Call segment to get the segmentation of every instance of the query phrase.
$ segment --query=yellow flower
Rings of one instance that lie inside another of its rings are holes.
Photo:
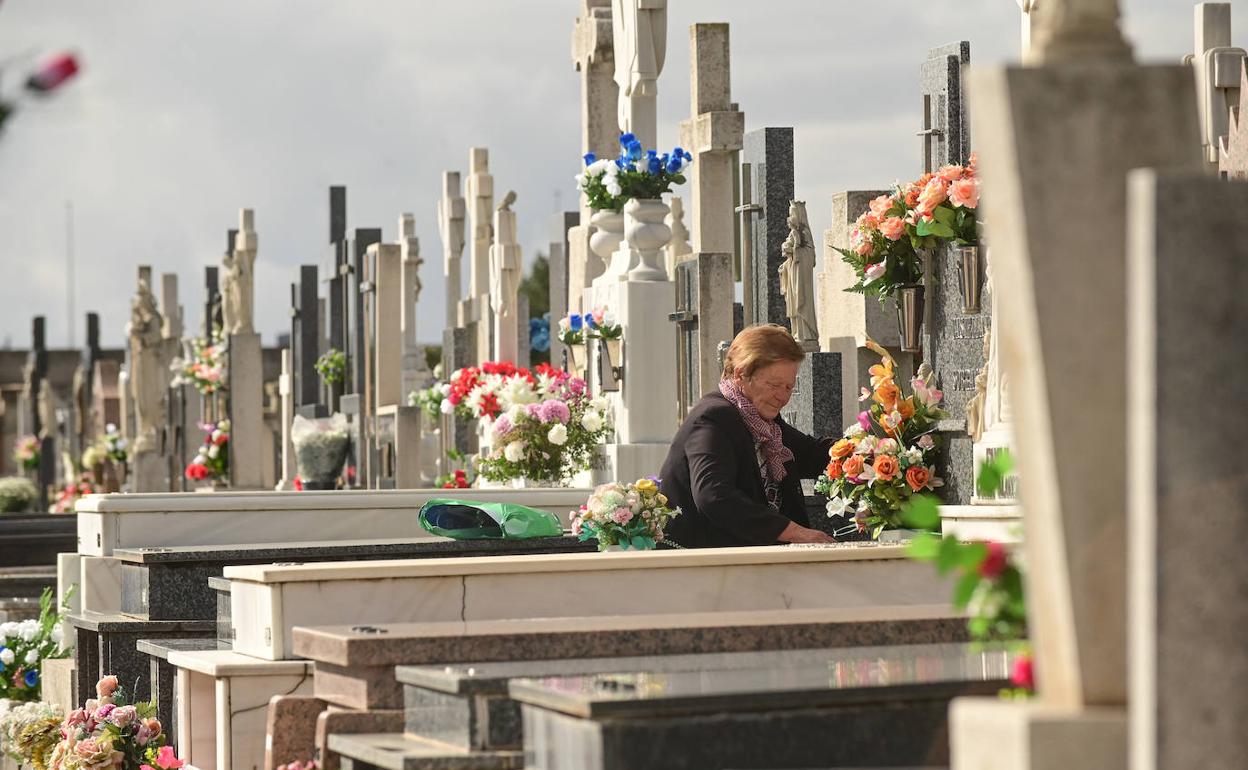
[[[660,506],[667,506],[668,498],[661,493],[657,495],[657,499]]]
[[[638,480],[634,486],[639,493],[646,494],[652,494],[656,492],[658,488],[654,481],[648,478]]]
[[[871,381],[872,388],[877,387],[880,383],[893,378],[894,361],[888,351],[873,340],[868,336],[865,343],[867,348],[881,356],[881,364],[870,367]]]

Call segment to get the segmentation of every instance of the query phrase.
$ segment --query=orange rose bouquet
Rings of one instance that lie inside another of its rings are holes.
[[[895,382],[895,364],[888,352],[870,339],[867,346],[881,356],[881,363],[871,367],[871,389],[863,388],[860,400],[869,404],[829,451],[829,463],[824,474],[816,481],[815,490],[829,498],[826,509],[829,516],[841,515],[855,520],[860,530],[870,530],[874,539],[882,530],[901,528],[901,508],[911,495],[944,485],[936,475],[934,463],[938,445],[934,433],[936,421],[948,415],[940,406],[943,394],[932,385],[932,372],[924,366],[911,382],[911,393],[907,396]]]

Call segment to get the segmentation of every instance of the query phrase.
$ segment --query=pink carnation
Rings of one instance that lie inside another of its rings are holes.
[[[543,422],[557,422],[566,424],[570,418],[570,411],[568,407],[564,402],[554,399],[549,399],[542,403],[539,410],[540,418]]]
[[[869,208],[872,214],[879,218],[883,219],[893,204],[893,199],[888,195],[881,195],[871,200],[869,204]]]
[[[628,507],[619,507],[611,515],[612,520],[621,525],[627,524],[633,517],[633,513]]]

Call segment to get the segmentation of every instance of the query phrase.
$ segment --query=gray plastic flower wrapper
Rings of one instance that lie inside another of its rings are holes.
[[[326,482],[334,480],[340,473],[347,454],[349,441],[348,424],[344,415],[336,413],[328,418],[309,419],[299,415],[294,418],[291,428],[291,440],[296,456],[296,462],[300,478],[305,481]]]
[[[513,540],[561,536],[563,531],[558,519],[550,512],[512,503],[492,502],[488,503],[454,499],[431,499],[420,509],[419,520],[422,527],[433,534],[456,539],[506,539]]]

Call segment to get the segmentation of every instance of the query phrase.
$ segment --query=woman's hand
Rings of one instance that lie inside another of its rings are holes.
[[[836,542],[832,536],[820,530],[800,526],[794,522],[790,522],[788,526],[781,532],[777,539],[781,542],[790,543],[832,543]]]

